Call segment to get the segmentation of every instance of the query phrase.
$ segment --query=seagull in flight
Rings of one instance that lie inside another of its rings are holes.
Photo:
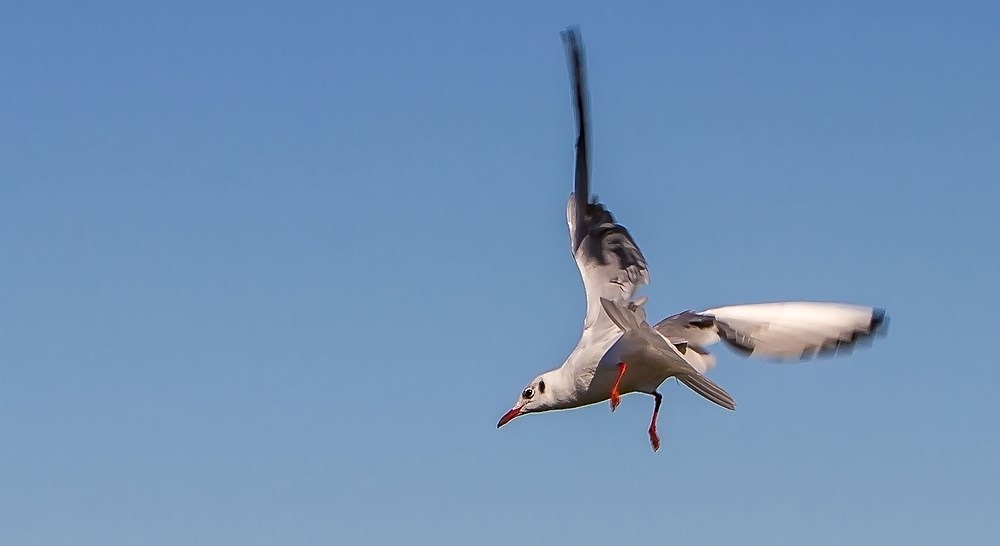
[[[647,434],[654,452],[661,446],[656,427],[662,397],[657,388],[671,376],[706,399],[731,411],[736,404],[727,392],[704,375],[716,362],[707,347],[720,341],[742,355],[776,360],[809,358],[817,355],[848,352],[854,345],[879,333],[885,321],[885,311],[865,306],[816,302],[788,302],[733,305],[696,312],[689,310],[670,316],[652,326],[646,321],[644,305],[647,298],[631,301],[636,289],[649,282],[647,262],[629,231],[615,220],[609,209],[590,196],[588,144],[588,110],[583,48],[578,30],[572,27],[562,33],[570,67],[577,125],[575,183],[566,208],[571,250],[583,279],[587,302],[586,315],[580,341],[560,367],[535,377],[521,392],[513,406],[497,423],[497,429],[524,414],[563,410],[609,401],[612,412],[619,406],[622,395],[635,392],[652,396],[656,400]]]

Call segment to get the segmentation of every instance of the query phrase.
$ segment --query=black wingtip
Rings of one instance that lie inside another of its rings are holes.
[[[874,308],[866,331],[859,330],[852,333],[848,340],[838,340],[822,347],[807,347],[799,357],[804,360],[821,357],[850,354],[856,346],[870,346],[876,338],[886,337],[889,319],[884,308]]]
[[[579,27],[575,26],[571,26],[563,30],[560,34],[569,54],[571,55],[571,61],[575,69],[582,69],[584,52],[583,54],[582,36]]]
[[[578,40],[580,33],[580,27],[577,25],[569,25],[560,33],[563,38],[567,40]]]
[[[871,321],[869,325],[869,331],[872,335],[876,334],[883,336],[887,333],[889,319],[884,308],[877,308],[873,310]]]
[[[574,187],[575,213],[573,241],[573,251],[576,252],[586,235],[586,222],[589,211],[588,202],[590,193],[588,139],[588,102],[585,75],[583,47],[578,28],[571,26],[561,33],[566,51],[570,72],[570,77],[573,94],[573,102],[577,126],[576,154]]]

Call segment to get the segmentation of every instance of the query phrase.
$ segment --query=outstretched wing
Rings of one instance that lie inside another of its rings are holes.
[[[600,202],[590,201],[588,139],[588,110],[583,48],[578,29],[571,28],[561,33],[567,52],[574,95],[578,134],[576,148],[575,185],[567,205],[567,217],[572,251],[584,282],[587,300],[587,312],[584,327],[589,329],[604,312],[599,300],[603,298],[625,305],[639,286],[649,282],[646,260],[626,228],[615,222],[613,215]]]
[[[739,353],[748,356],[769,358],[777,360],[806,359],[819,355],[836,354],[850,352],[857,343],[869,340],[875,335],[884,333],[886,321],[885,311],[877,308],[836,303],[802,302],[780,302],[729,306],[710,309],[701,312],[685,311],[664,319],[653,327],[673,343],[687,341],[689,350],[694,349],[694,359],[703,358],[701,366],[689,359],[692,365],[706,369],[714,365],[714,360],[705,348],[721,340]]]

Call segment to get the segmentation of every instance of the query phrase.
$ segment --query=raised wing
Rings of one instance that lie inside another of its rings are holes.
[[[567,217],[572,251],[584,282],[587,300],[587,314],[584,327],[589,329],[602,315],[601,297],[625,305],[639,286],[649,282],[646,260],[626,228],[615,222],[614,217],[602,204],[590,200],[588,138],[588,110],[583,49],[578,29],[571,28],[561,33],[567,52],[574,95],[578,135],[576,146],[575,185],[567,206]]]
[[[701,366],[689,360],[695,367],[711,368],[715,361],[705,348],[721,340],[739,353],[748,356],[770,358],[776,360],[807,359],[815,356],[850,352],[858,342],[870,341],[873,336],[884,333],[886,321],[885,311],[877,308],[836,303],[802,302],[781,302],[720,307],[699,312],[685,311],[667,318],[653,327],[673,343],[688,341],[689,352],[707,357]]]

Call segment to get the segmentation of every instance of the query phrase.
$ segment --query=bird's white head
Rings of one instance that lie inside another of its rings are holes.
[[[497,425],[497,429],[517,417],[524,414],[540,412],[552,409],[556,409],[561,405],[557,393],[561,384],[557,369],[543,374],[533,379],[522,391],[512,409],[503,415]]]

